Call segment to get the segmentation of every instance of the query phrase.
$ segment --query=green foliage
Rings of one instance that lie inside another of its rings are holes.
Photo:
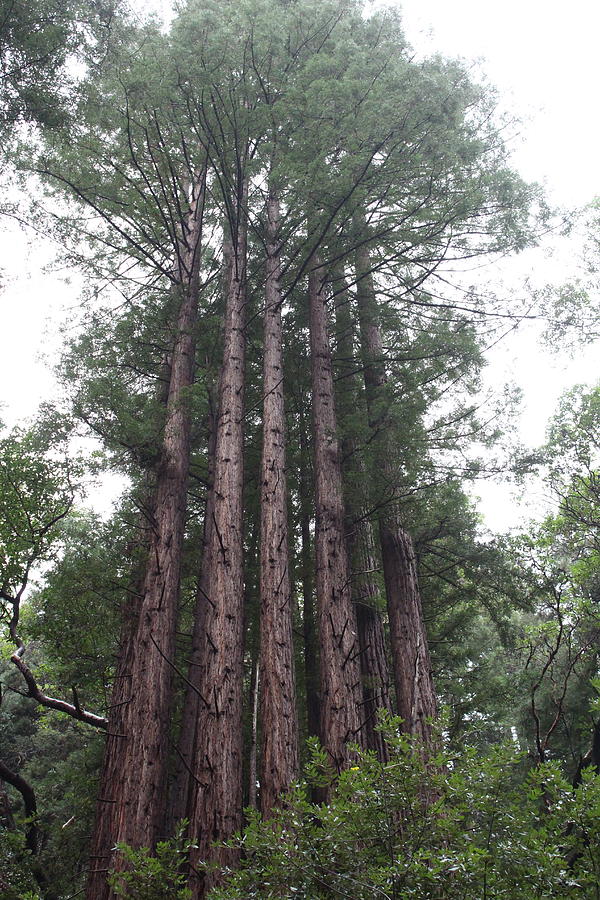
[[[39,812],[38,816],[41,835],[41,845],[37,860],[38,867],[42,869],[48,882],[59,895],[70,896],[83,886],[88,868],[89,838],[96,806],[98,787],[98,774],[103,752],[103,736],[95,730],[68,717],[53,712],[42,714],[39,727],[31,742],[30,759],[22,773],[35,788]]]
[[[116,896],[132,898],[130,900],[190,900],[192,893],[186,886],[187,876],[182,870],[182,863],[192,847],[192,842],[185,839],[184,834],[187,822],[183,821],[179,826],[173,839],[157,843],[155,852],[151,853],[148,848],[134,849],[124,844],[117,844],[124,869],[110,874],[109,882]]]
[[[29,854],[25,848],[23,835],[18,832],[9,830],[0,824],[0,900],[40,900],[29,864]]]
[[[81,471],[79,464],[67,458],[65,444],[65,424],[58,419],[48,414],[28,429],[16,428],[0,437],[0,592],[15,596],[27,583],[32,566],[36,563],[48,560],[59,533],[59,525],[71,508]]]
[[[583,346],[595,343],[600,335],[599,277],[600,273],[600,199],[596,199],[576,215],[573,229],[576,240],[571,255],[575,260],[575,271],[561,284],[549,284],[537,293],[542,309],[548,315],[543,339],[549,352],[568,351],[574,354]]]
[[[513,543],[513,552],[520,565],[520,578],[523,592],[528,598],[529,613],[522,617],[519,627],[520,689],[522,709],[518,731],[539,759],[559,756],[575,771],[588,746],[589,735],[596,725],[590,708],[593,697],[593,680],[598,674],[598,636],[600,632],[598,601],[600,582],[600,545],[597,534],[600,521],[599,465],[600,393],[598,388],[586,391],[579,386],[565,394],[549,429],[542,457],[546,463],[545,484],[557,499],[556,512]]]
[[[11,126],[20,121],[33,122],[46,126],[56,126],[64,123],[69,109],[69,102],[75,81],[72,63],[76,53],[80,58],[88,51],[99,57],[109,33],[114,4],[109,0],[30,0],[24,3],[7,0],[0,0],[0,67],[2,90],[0,105],[0,134],[7,135]]]
[[[21,677],[8,662],[1,667],[3,698],[0,708],[0,758],[14,771],[18,772],[35,790],[38,809],[37,823],[40,836],[39,852],[35,860],[35,868],[44,872],[48,885],[70,897],[81,886],[87,867],[88,841],[97,797],[97,774],[102,757],[103,736],[94,729],[61,714],[42,709],[34,701],[26,700],[10,688],[22,689]],[[12,813],[17,827],[22,831],[25,825],[20,794],[9,787]],[[44,665],[46,659],[39,645],[29,650],[36,673],[43,671],[46,675],[54,670],[54,662]],[[56,693],[65,691],[62,684]]]
[[[427,763],[409,740],[398,732],[398,722],[386,720],[385,729],[391,760],[384,766],[369,754],[358,753],[357,763],[338,778],[329,807],[310,803],[307,783],[296,787],[267,823],[250,810],[247,830],[234,842],[244,852],[240,870],[230,876],[228,883],[210,894],[211,900],[286,898],[350,898],[354,900],[428,898],[451,900],[577,898],[596,896],[600,886],[600,779],[588,770],[581,788],[574,791],[555,765],[548,764],[531,769],[523,778],[523,757],[511,746],[496,746],[485,758],[471,748],[454,757],[443,753]],[[320,771],[323,762],[317,750],[310,765]]]
[[[87,709],[107,706],[114,663],[114,644],[120,621],[120,612],[127,598],[131,574],[130,531],[118,514],[106,523],[93,513],[72,513],[64,521],[60,530],[62,554],[45,573],[43,586],[34,591],[23,611],[22,630],[25,640],[32,641],[43,656],[41,671],[48,689],[62,693],[74,685],[81,693],[80,700]]]

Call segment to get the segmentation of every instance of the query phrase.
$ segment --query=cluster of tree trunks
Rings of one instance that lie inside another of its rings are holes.
[[[148,560],[125,615],[109,723],[87,895],[90,900],[110,898],[105,872],[120,864],[114,849],[117,842],[150,847],[171,831],[177,819],[186,818],[196,845],[189,866],[194,897],[202,897],[218,879],[218,867],[235,865],[236,851],[218,846],[240,828],[243,798],[244,590],[244,408],[248,229],[245,186],[239,193],[236,214],[224,227],[223,257],[224,285],[223,358],[209,443],[209,478],[205,510],[202,562],[189,659],[182,665],[176,657],[175,644],[190,455],[191,412],[188,393],[194,381],[194,348],[198,305],[204,176],[196,186],[187,221],[178,289],[179,307],[170,362],[163,443],[150,498],[146,502]],[[335,772],[351,763],[353,745],[369,747],[386,760],[386,745],[376,728],[378,708],[392,711],[388,658],[395,682],[398,709],[407,730],[428,742],[436,708],[412,543],[400,522],[398,503],[391,496],[379,516],[379,553],[362,470],[360,491],[343,490],[353,480],[352,465],[362,465],[349,407],[361,410],[372,428],[380,472],[389,476],[390,437],[381,426],[385,367],[369,254],[363,249],[356,250],[356,295],[364,386],[351,371],[342,389],[335,390],[330,311],[337,301],[337,364],[355,366],[349,290],[333,293],[330,283],[344,283],[344,269],[328,271],[316,252],[310,261],[307,296],[311,354],[313,479],[311,484],[308,436],[300,438],[300,569],[302,588],[307,729],[320,737]],[[260,471],[260,646],[251,695],[260,698],[260,808],[267,816],[299,773],[299,734],[293,634],[294,606],[291,583],[287,496],[279,198],[272,187],[266,201],[263,387],[263,441]],[[167,790],[174,674],[184,681],[185,693],[170,795]],[[377,573],[383,561],[390,645],[388,649]],[[200,863],[208,859],[217,866],[206,875]]]
[[[408,294],[453,250],[457,259],[523,244],[529,196],[504,165],[504,149],[478,87],[455,65],[436,60],[413,67],[395,15],[368,18],[357,4],[325,0],[314,5],[257,3],[181,4],[169,35],[123,27],[95,85],[82,80],[80,117],[61,150],[46,147],[34,170],[91,210],[106,230],[91,235],[113,265],[146,271],[152,290],[170,280],[169,348],[151,352],[140,392],[145,401],[159,381],[158,451],[139,491],[139,536],[118,648],[113,692],[107,720],[61,702],[58,707],[107,731],[90,858],[87,900],[113,900],[106,873],[122,865],[116,844],[153,848],[185,818],[193,843],[189,880],[196,900],[217,883],[219,867],[236,865],[236,851],[222,846],[242,825],[246,745],[250,802],[268,816],[300,771],[300,734],[317,735],[328,754],[332,777],[351,764],[356,744],[387,760],[386,743],[377,727],[379,709],[396,714],[426,754],[432,746],[437,709],[415,551],[399,489],[398,417],[411,428],[394,380],[393,414],[385,334],[405,330],[398,303],[392,328],[386,331],[381,302],[385,286],[407,276]],[[182,617],[182,572],[188,527],[192,455],[203,451],[207,459],[206,495],[188,651],[179,658],[177,637]],[[300,352],[310,357],[310,401],[302,395],[290,418],[298,436],[296,479],[286,471],[287,413],[295,386],[286,382],[285,331],[287,303],[292,309]],[[198,334],[218,290],[202,303],[221,265],[219,364],[199,375]],[[252,436],[262,435],[257,491],[248,488],[246,435],[252,413]],[[247,409],[245,398],[260,382],[246,341],[258,342],[262,316],[262,379],[259,402]],[[195,442],[194,399],[212,396],[203,446]],[[35,699],[43,697],[24,663],[14,625],[15,661]],[[26,784],[0,766],[0,777],[20,790],[28,809],[35,809]],[[248,494],[260,497],[260,519],[243,510]],[[259,599],[259,623],[246,621],[252,595]],[[259,575],[247,578],[256,555]],[[77,223],[64,228],[82,238]],[[298,534],[288,527],[291,510]]]
[[[414,547],[409,533],[403,528],[400,503],[393,497],[397,478],[394,468],[394,432],[390,419],[385,388],[387,379],[384,363],[385,356],[378,316],[378,308],[372,273],[372,266],[366,243],[359,243],[356,254],[357,299],[361,352],[369,423],[372,429],[375,465],[390,493],[379,515],[379,536],[387,602],[392,662],[398,713],[402,717],[406,731],[420,736],[426,745],[431,739],[431,727],[437,712],[437,706],[419,588]],[[366,233],[364,216],[359,216],[360,234]]]

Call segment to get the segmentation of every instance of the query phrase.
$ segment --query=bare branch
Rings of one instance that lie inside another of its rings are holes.
[[[67,714],[76,719],[101,729],[107,729],[108,722],[105,717],[89,712],[81,707],[78,700],[76,705],[50,697],[41,691],[31,671],[22,658],[24,647],[20,647],[11,657],[11,661],[20,671],[27,685],[28,691],[27,696],[37,701],[41,705]]]

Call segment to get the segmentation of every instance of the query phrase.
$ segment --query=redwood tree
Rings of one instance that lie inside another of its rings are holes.
[[[387,418],[386,407],[384,354],[378,319],[377,302],[371,273],[372,268],[367,249],[364,244],[356,250],[357,297],[362,359],[369,421],[374,434],[375,463],[391,493],[379,516],[379,536],[385,583],[397,708],[407,731],[420,737],[426,745],[431,742],[431,722],[437,714],[437,705],[421,602],[413,543],[407,531],[402,527],[401,510],[393,495],[395,480],[395,454],[393,430]]]
[[[389,690],[389,671],[379,574],[381,566],[371,514],[367,469],[364,458],[367,437],[362,420],[365,410],[364,388],[361,388],[356,356],[354,350],[355,328],[351,295],[347,288],[343,267],[338,265],[333,271],[331,280],[336,311],[336,354],[337,390],[345,491],[346,525],[346,536],[351,568],[352,597],[356,609],[363,696],[363,714],[366,744],[384,761],[388,757],[385,742],[376,728],[378,710],[383,709],[392,712]]]
[[[191,190],[190,208],[182,230],[178,277],[179,309],[171,358],[166,418],[157,476],[146,569],[143,578],[136,625],[132,631],[133,639],[124,643],[120,651],[128,655],[119,668],[104,764],[111,777],[102,779],[102,790],[111,796],[100,796],[87,897],[96,898],[110,895],[104,879],[112,848],[121,840],[135,846],[153,846],[164,833],[167,795],[168,732],[165,727],[171,713],[174,657],[190,457],[190,406],[188,393],[193,381],[195,362],[195,335],[198,301],[202,226],[206,172],[202,170]]]
[[[355,610],[352,603],[349,564],[344,532],[345,514],[343,496],[341,462],[337,432],[331,353],[328,334],[327,295],[324,285],[325,273],[316,259],[309,275],[309,296],[315,487],[315,575],[320,656],[320,738],[336,769],[344,768],[350,758],[349,742],[361,743],[363,739],[359,653]]]
[[[192,871],[197,877],[196,861],[208,859],[225,864],[235,860],[236,851],[211,847],[212,842],[226,840],[240,827],[242,802],[242,698],[244,630],[243,515],[243,465],[244,411],[247,237],[246,204],[246,185],[242,181],[234,198],[236,218],[226,226],[231,231],[224,244],[225,269],[227,273],[222,364],[219,386],[215,443],[214,486],[214,506],[203,558],[203,633],[200,639],[198,694],[200,699],[196,729],[192,790],[195,796],[190,806],[190,831],[197,841],[198,849],[192,852]],[[200,898],[211,884],[212,876],[192,878],[193,895]]]
[[[276,805],[281,794],[287,790],[298,773],[298,737],[293,649],[293,610],[289,566],[285,453],[284,372],[283,364],[282,295],[280,284],[279,231],[279,202],[275,189],[271,186],[267,202],[263,380],[263,442],[260,480],[261,502],[260,581],[261,614],[260,619],[260,704],[262,736],[261,773],[261,809],[265,815]]]

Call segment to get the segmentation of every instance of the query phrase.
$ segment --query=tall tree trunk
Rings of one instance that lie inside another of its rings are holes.
[[[293,613],[289,569],[286,474],[285,469],[285,422],[283,380],[283,338],[281,305],[279,239],[279,201],[272,188],[267,201],[266,263],[266,297],[264,318],[263,397],[263,439],[260,482],[261,506],[260,577],[260,703],[262,738],[260,793],[261,810],[264,816],[277,804],[279,796],[288,789],[298,773],[299,762],[293,641]]]
[[[108,726],[90,852],[90,863],[86,897],[90,900],[103,900],[110,894],[106,880],[106,873],[114,866],[113,851],[115,843],[116,816],[118,799],[114,795],[115,787],[119,782],[124,764],[126,731],[126,708],[130,700],[131,663],[137,630],[143,585],[143,573],[140,573],[138,589],[130,595],[129,602],[123,612],[116,671],[108,717]]]
[[[181,560],[186,511],[190,450],[190,408],[186,394],[193,380],[198,302],[200,254],[205,182],[205,171],[193,187],[190,210],[181,238],[179,290],[181,295],[171,361],[166,418],[156,482],[155,501],[149,537],[149,549],[138,611],[122,646],[109,724],[95,835],[92,842],[92,863],[87,890],[88,900],[103,900],[111,894],[105,882],[105,872],[111,865],[110,853],[119,840],[135,846],[153,846],[162,835],[166,808],[167,761],[169,724],[172,701],[172,674],[179,595]]]
[[[243,807],[250,806],[258,809],[258,783],[259,771],[258,764],[260,744],[259,692],[260,688],[259,657],[260,653],[260,606],[259,585],[260,579],[259,564],[260,518],[259,474],[260,460],[256,459],[251,461],[257,470],[252,474],[248,465],[245,470],[244,511],[246,527],[244,537],[245,558],[244,565],[245,592],[244,607],[244,680],[247,685],[243,700],[244,714],[243,731],[244,735],[243,768],[243,780],[244,786]]]
[[[317,263],[309,275],[310,332],[315,473],[315,540],[316,560],[315,573],[320,654],[321,717],[320,722],[321,739],[336,769],[341,770],[350,760],[349,742],[361,742],[361,687],[356,618],[351,598],[349,568],[344,531],[345,518],[340,455],[338,443],[331,356],[328,335],[326,297],[323,287],[323,274]]]
[[[241,825],[242,793],[242,705],[244,614],[243,543],[243,440],[246,292],[246,242],[245,199],[244,195],[238,199],[238,221],[232,224],[231,241],[225,241],[224,252],[229,279],[226,295],[224,334],[224,354],[219,389],[214,481],[214,504],[203,564],[203,589],[204,597],[199,674],[199,704],[195,741],[194,780],[195,796],[190,815],[190,831],[199,846],[192,854],[192,890],[195,898],[202,897],[217,878],[212,874],[202,877],[195,866],[199,860],[210,860],[218,864],[232,864],[237,855],[235,851],[211,847],[211,842],[227,840]]]
[[[363,698],[362,716],[367,747],[375,752],[383,763],[389,756],[385,741],[376,729],[378,709],[392,710],[389,692],[389,675],[384,626],[381,611],[382,598],[377,576],[380,564],[376,550],[374,530],[369,514],[369,493],[366,470],[357,432],[356,417],[365,407],[364,388],[358,383],[357,364],[354,351],[354,323],[349,292],[346,288],[343,269],[339,266],[332,275],[336,296],[336,352],[338,416],[342,438],[342,466],[345,484],[346,536],[350,560],[352,597],[356,610],[359,643]]]
[[[301,540],[301,573],[303,616],[304,670],[306,701],[306,727],[309,736],[319,736],[320,731],[319,666],[315,614],[314,589],[314,573],[310,521],[312,508],[310,494],[311,477],[305,424],[303,410],[300,408],[300,456],[299,493]]]
[[[386,381],[383,347],[369,253],[365,244],[356,251],[357,294],[363,367],[369,420],[377,435],[374,441],[375,465],[392,494],[379,516],[379,533],[387,601],[393,669],[398,711],[403,720],[405,731],[420,737],[427,746],[432,740],[431,720],[437,716],[437,701],[434,687],[417,575],[415,551],[411,537],[402,525],[401,509],[393,497],[395,474],[393,461],[396,456],[393,431],[387,412]],[[364,219],[360,224],[364,231]]]
[[[209,391],[209,427],[207,454],[207,490],[204,514],[201,565],[197,589],[186,685],[183,701],[181,727],[177,743],[170,815],[171,830],[180,821],[185,819],[189,821],[195,797],[195,787],[193,771],[198,713],[200,704],[199,683],[202,659],[208,568],[205,564],[209,536],[213,526],[214,504],[214,478],[216,443],[216,415],[212,401],[212,395]]]
[[[257,790],[258,774],[258,723],[260,680],[260,673],[258,659],[252,665],[250,690],[251,710],[250,738],[249,749],[248,774],[248,806],[253,809],[258,809],[258,794]]]

